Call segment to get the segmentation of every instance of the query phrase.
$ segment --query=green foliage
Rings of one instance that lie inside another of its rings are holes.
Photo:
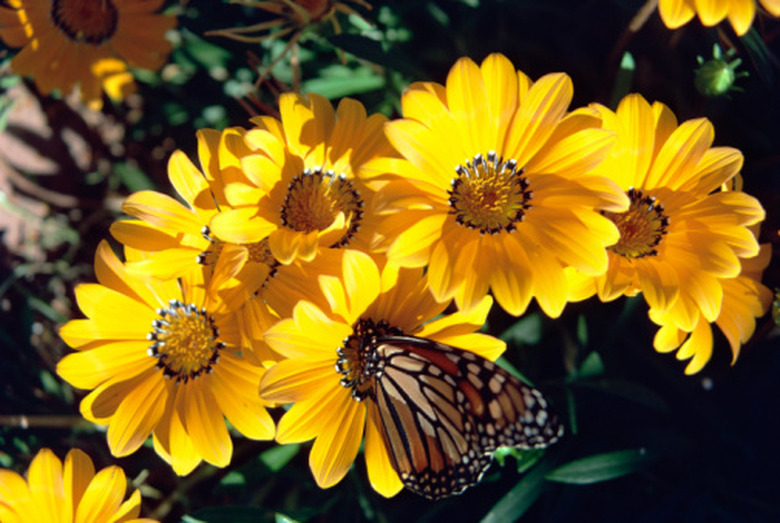
[[[591,484],[614,479],[641,470],[658,457],[645,449],[641,448],[608,452],[578,459],[560,466],[554,469],[545,475],[546,480],[572,484]]]

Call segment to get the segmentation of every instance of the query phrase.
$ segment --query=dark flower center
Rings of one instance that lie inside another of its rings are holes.
[[[54,26],[61,30],[68,38],[76,42],[85,42],[93,45],[97,45],[110,38],[115,34],[118,22],[118,12],[112,0],[52,0],[51,17]]]
[[[503,231],[510,232],[515,231],[517,223],[523,221],[527,210],[531,208],[530,201],[533,196],[528,180],[523,175],[523,169],[518,170],[516,161],[512,159],[505,161],[494,152],[489,151],[486,159],[480,154],[475,155],[472,161],[466,160],[464,165],[458,165],[455,170],[458,176],[452,180],[449,195],[450,214],[454,214],[458,224],[485,233],[496,234]]]
[[[636,259],[659,254],[657,248],[666,233],[669,225],[669,217],[664,214],[664,206],[656,202],[656,198],[652,196],[647,196],[640,190],[629,188],[628,195],[631,202],[628,210],[621,213],[603,212],[602,214],[611,220],[619,228],[620,238],[617,244],[608,248],[614,252],[626,258]]]
[[[352,397],[358,402],[373,394],[375,380],[381,377],[383,371],[384,361],[377,352],[375,340],[383,336],[403,334],[402,330],[391,326],[385,321],[375,322],[373,320],[359,319],[353,328],[353,334],[345,339],[342,346],[337,349],[338,358],[334,368],[338,373],[343,375],[340,384],[346,388],[351,388]]]
[[[268,266],[269,272],[265,282],[275,274],[277,268],[280,264],[274,257],[270,249],[268,239],[265,238],[261,241],[249,244],[242,244],[243,247],[247,249],[248,255],[247,262],[252,263],[264,264]],[[214,267],[226,243],[211,235],[211,231],[208,226],[204,226],[201,231],[202,236],[211,243],[209,247],[197,256],[197,264]]]
[[[347,245],[358,230],[363,216],[363,203],[359,191],[355,189],[352,181],[348,181],[343,174],[336,176],[333,170],[325,171],[317,167],[316,169],[305,169],[302,174],[294,177],[288,186],[287,193],[281,211],[281,220],[283,225],[293,230],[308,233],[327,229],[333,222],[339,213],[344,213],[347,225],[347,231],[332,247],[341,247]]]
[[[225,347],[224,343],[218,341],[219,333],[213,317],[203,308],[199,308],[193,304],[185,304],[178,300],[171,300],[167,308],[156,310],[160,317],[152,322],[153,330],[148,336],[149,341],[155,341],[148,349],[149,355],[158,359],[157,367],[162,368],[165,376],[185,383],[200,376],[204,373],[211,373],[219,358],[219,352]]]

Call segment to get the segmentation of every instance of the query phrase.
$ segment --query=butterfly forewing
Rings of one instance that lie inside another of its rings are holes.
[[[493,451],[502,446],[529,448],[544,447],[556,441],[562,432],[562,426],[548,413],[546,401],[538,391],[524,384],[493,363],[473,353],[425,339],[408,336],[389,336],[376,340],[375,349],[383,364],[375,384],[369,408],[382,433],[394,466],[405,486],[421,495],[435,499],[459,493],[479,480],[490,463]]]

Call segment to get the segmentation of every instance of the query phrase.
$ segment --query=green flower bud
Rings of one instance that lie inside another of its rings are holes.
[[[717,43],[713,48],[713,57],[709,61],[700,56],[696,57],[700,67],[695,70],[695,86],[698,91],[705,96],[714,97],[727,95],[732,91],[742,91],[742,89],[734,84],[737,79],[748,76],[748,72],[737,72],[736,70],[743,62],[740,58],[728,61],[735,53],[735,49],[730,49],[725,55]]]

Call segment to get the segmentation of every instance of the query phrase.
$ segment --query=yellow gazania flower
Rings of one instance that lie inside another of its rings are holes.
[[[756,256],[760,250],[749,226],[764,219],[764,212],[757,199],[738,191],[718,191],[720,186],[737,175],[744,159],[739,151],[728,147],[711,147],[714,137],[712,124],[704,118],[687,121],[679,125],[673,113],[665,105],[655,102],[652,106],[639,95],[629,95],[621,101],[616,113],[602,106],[594,106],[602,113],[604,127],[617,132],[617,145],[597,170],[617,182],[627,193],[631,201],[629,210],[621,213],[605,212],[606,216],[614,222],[620,231],[620,240],[608,249],[609,268],[605,275],[594,278],[568,269],[570,299],[578,300],[597,294],[602,301],[610,301],[622,295],[634,295],[641,291],[649,306],[660,314],[675,311],[670,318],[678,328],[690,333],[702,315],[707,322],[715,321],[720,313],[723,294],[722,279],[736,277],[740,271],[740,258]]]
[[[225,194],[231,208],[212,218],[211,229],[220,240],[236,243],[254,243],[266,238],[273,257],[282,264],[289,264],[298,258],[307,261],[313,260],[320,248],[345,247],[367,251],[371,217],[363,211],[370,206],[372,191],[354,176],[354,171],[371,158],[392,154],[392,149],[382,134],[382,126],[387,118],[378,114],[368,117],[360,102],[343,98],[335,112],[329,101],[315,94],[308,95],[308,99],[290,92],[280,98],[281,121],[268,117],[258,117],[252,120],[256,127],[222,142],[219,151],[220,168],[234,176],[226,182]]]
[[[742,36],[750,29],[756,12],[756,0],[712,0],[708,1],[696,0],[660,0],[658,5],[659,13],[665,25],[672,30],[688,23],[696,14],[704,26],[713,26],[728,18],[737,35]],[[762,7],[774,17],[780,17],[780,0],[759,0]]]
[[[202,173],[181,150],[173,153],[168,164],[169,180],[187,206],[168,196],[152,191],[140,191],[129,196],[122,205],[123,212],[140,219],[116,221],[111,227],[112,236],[125,245],[147,253],[144,258],[127,264],[127,270],[138,277],[149,276],[166,280],[185,276],[206,269],[212,279],[211,286],[232,309],[238,309],[261,288],[278,264],[270,253],[267,239],[252,244],[234,244],[220,241],[211,234],[208,225],[213,217],[229,207],[224,194],[223,178],[231,174],[220,171],[217,157],[220,143],[238,133],[237,129],[228,129],[222,132],[209,129],[197,131],[199,157]],[[251,334],[249,327],[253,321],[245,317],[250,312],[241,310],[244,340],[242,346],[251,345],[261,360],[274,359],[262,341],[262,332]],[[276,321],[266,309],[252,312],[254,318],[264,318],[262,323],[267,326]]]
[[[337,350],[362,336],[369,328],[380,334],[400,333],[423,337],[470,350],[492,360],[496,359],[506,347],[500,340],[475,332],[484,322],[492,301],[488,296],[469,314],[458,313],[430,321],[444,310],[445,305],[436,302],[430,294],[421,269],[399,269],[387,266],[381,272],[369,256],[353,250],[343,252],[343,274],[339,277],[320,277],[321,292],[330,301],[325,310],[308,301],[300,301],[295,305],[292,317],[281,321],[266,332],[266,341],[277,351],[288,358],[270,367],[260,383],[261,396],[270,401],[295,403],[280,419],[276,438],[281,444],[314,440],[309,462],[317,484],[324,489],[336,484],[344,477],[357,455],[365,431],[365,457],[369,479],[373,488],[386,497],[394,496],[403,486],[393,467],[376,421],[366,414],[368,398],[361,402],[353,396],[351,386],[342,384],[345,374],[336,368],[341,356]],[[346,367],[362,365],[361,361],[350,360]]]
[[[217,294],[206,288],[194,272],[186,279],[162,281],[136,278],[128,272],[105,242],[101,242],[96,255],[95,270],[100,284],[82,284],[75,289],[77,302],[88,319],[71,320],[60,329],[60,334],[67,344],[79,351],[64,357],[57,365],[57,373],[74,387],[93,390],[81,401],[81,412],[86,419],[100,425],[108,425],[107,438],[112,454],[119,457],[131,454],[152,434],[155,450],[181,475],[189,473],[202,459],[219,467],[229,464],[232,453],[232,443],[224,418],[240,433],[252,439],[272,439],[275,425],[256,391],[265,369],[249,363],[239,349],[240,338],[234,312],[217,298]],[[126,248],[128,260],[133,260],[143,254]]]
[[[756,324],[755,319],[767,312],[773,297],[771,290],[760,283],[763,272],[771,261],[771,244],[762,244],[759,255],[755,257],[741,260],[742,268],[740,275],[735,278],[721,280],[723,295],[720,313],[714,323],[718,326],[728,340],[732,353],[732,365],[736,362],[742,344],[750,338],[755,330]],[[713,348],[713,337],[710,323],[701,315],[692,330],[686,332],[675,325],[674,317],[679,315],[678,308],[694,308],[696,304],[685,304],[681,298],[674,308],[663,314],[651,309],[648,316],[661,327],[654,338],[654,348],[660,352],[669,352],[679,349],[676,356],[679,360],[691,359],[684,372],[689,375],[699,372],[710,359]]]
[[[546,313],[555,318],[563,311],[567,294],[563,266],[571,265],[591,275],[603,274],[607,267],[606,246],[618,241],[617,228],[596,209],[625,210],[629,201],[613,182],[587,174],[602,159],[614,141],[614,133],[600,129],[598,115],[591,111],[566,112],[572,97],[572,82],[564,73],[549,74],[533,82],[501,54],[491,54],[479,67],[469,58],[461,58],[450,71],[445,87],[435,83],[414,83],[402,97],[404,119],[388,123],[384,131],[405,160],[381,159],[367,163],[360,176],[391,178],[376,194],[376,212],[384,216],[378,227],[378,238],[390,246],[387,254],[391,262],[414,268],[427,265],[431,289],[439,302],[455,298],[459,308],[466,311],[480,302],[490,288],[499,304],[513,315],[523,314],[533,296]]]
[[[175,18],[156,14],[164,0],[8,0],[12,9],[0,8],[0,38],[12,47],[23,47],[11,62],[11,68],[18,74],[33,77],[39,90],[47,95],[54,89],[59,89],[66,95],[78,84],[81,88],[82,99],[92,108],[97,110],[102,106],[101,89],[112,99],[119,101],[136,87],[128,67],[156,70],[163,65],[172,47],[163,35],[177,24]]]
[[[139,489],[135,489],[129,498],[123,502],[128,485],[124,472],[119,466],[109,466],[96,473],[94,466],[88,455],[77,449],[70,449],[63,464],[51,450],[44,448],[35,456],[29,467],[26,480],[16,472],[0,469],[0,520],[4,523],[23,523],[36,522],[59,523],[124,522],[154,522],[150,519],[139,519],[141,496]]]

